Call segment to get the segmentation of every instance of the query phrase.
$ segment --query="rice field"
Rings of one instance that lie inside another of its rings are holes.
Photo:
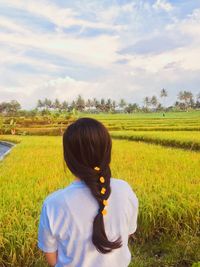
[[[163,117],[163,113],[143,113],[121,114],[78,114],[78,117],[92,117],[97,119],[101,121],[107,127],[109,131],[148,131],[156,131],[160,132],[177,131],[185,131],[189,132],[193,131],[195,132],[200,131],[200,111],[195,111],[193,112],[177,112],[165,113],[165,117]],[[16,133],[20,135],[61,135],[62,129],[65,129],[70,122],[74,120],[74,118],[63,114],[63,116],[56,118],[49,116],[37,116],[33,118],[19,117],[15,117],[16,127]],[[13,118],[4,118],[4,124],[5,128],[2,134],[8,134],[10,130],[9,131],[10,120]]]
[[[129,267],[180,266],[190,266],[194,263],[200,261],[200,240],[199,236],[200,222],[199,206],[200,196],[200,153],[196,152],[140,142],[113,139],[112,161],[111,163],[112,177],[123,179],[129,182],[139,198],[140,205],[139,210],[138,227],[133,243],[129,245],[133,254],[133,260]],[[18,143],[0,164],[0,266],[46,266],[44,259],[37,247],[37,229],[40,211],[43,200],[50,193],[69,184],[73,178],[69,171],[64,172],[64,164],[62,156],[62,136],[21,136],[1,135],[0,140],[12,141]],[[199,134],[193,136],[188,133],[182,135],[170,134],[171,138],[191,140],[198,142]],[[151,135],[156,136],[155,131]]]
[[[107,115],[99,114],[89,115],[89,116],[97,119],[104,123],[105,126],[111,131],[170,131],[200,131],[200,111],[196,111],[194,112],[189,112],[165,113],[165,117],[163,117],[163,113],[149,113],[145,114],[143,113],[121,114],[111,114]],[[81,115],[81,117],[88,115]]]
[[[159,144],[165,146],[169,146],[178,148],[182,148],[191,150],[195,150],[199,151],[200,149],[200,131],[148,131],[112,131],[110,132],[112,137],[118,139],[122,139],[138,141],[142,141],[148,143]]]

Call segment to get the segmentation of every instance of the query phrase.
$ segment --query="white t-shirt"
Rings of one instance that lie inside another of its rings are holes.
[[[123,180],[115,178],[111,178],[110,183],[111,189],[111,193],[108,199],[107,214],[103,216],[104,220],[105,231],[109,240],[114,241],[121,235],[123,244],[122,248],[114,249],[111,253],[103,254],[97,251],[91,240],[93,221],[98,211],[99,207],[97,202],[91,193],[84,181],[75,181],[63,189],[60,189],[52,193],[44,200],[40,217],[38,233],[38,247],[45,252],[54,252],[58,249],[58,258],[56,267],[108,267],[112,266],[117,267],[127,267],[131,260],[131,254],[128,247],[128,236],[136,231],[137,226],[138,204],[138,199],[129,184]]]

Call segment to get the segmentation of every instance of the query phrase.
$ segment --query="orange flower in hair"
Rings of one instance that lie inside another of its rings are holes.
[[[96,170],[99,171],[101,169],[97,166],[93,168]]]
[[[107,214],[107,210],[103,209],[102,212],[103,215],[106,215]]]
[[[100,182],[103,183],[105,182],[105,180],[103,176],[100,177]]]
[[[104,186],[101,190],[101,194],[105,194],[106,190],[106,188]]]
[[[103,205],[106,206],[108,205],[108,202],[105,198],[103,201]]]

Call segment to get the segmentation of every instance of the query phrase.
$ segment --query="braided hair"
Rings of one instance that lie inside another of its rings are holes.
[[[64,132],[63,137],[63,153],[66,164],[72,173],[77,177],[85,182],[97,202],[99,206],[98,212],[94,219],[93,224],[92,242],[99,252],[105,254],[110,252],[114,249],[120,248],[122,245],[121,236],[114,241],[109,241],[105,232],[103,216],[107,213],[105,207],[108,203],[108,199],[111,193],[110,181],[111,175],[110,167],[112,142],[109,132],[103,124],[96,119],[84,117],[86,118],[80,118],[68,126]]]

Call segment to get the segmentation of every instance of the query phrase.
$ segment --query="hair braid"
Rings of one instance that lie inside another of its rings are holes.
[[[111,176],[111,172],[109,164],[111,159],[111,154],[112,140],[107,130],[103,124],[96,120],[91,118],[81,118],[67,127],[64,133],[63,138],[64,159],[71,172],[85,182],[94,197],[98,203],[99,207],[98,212],[94,219],[93,224],[92,241],[96,248],[101,253],[108,253],[115,249],[120,248],[122,245],[121,236],[114,241],[109,241],[105,231],[103,215],[105,199],[107,201],[111,193],[110,180]],[[99,171],[94,170],[94,166],[99,166]],[[100,177],[104,177],[104,182],[100,183]]]

